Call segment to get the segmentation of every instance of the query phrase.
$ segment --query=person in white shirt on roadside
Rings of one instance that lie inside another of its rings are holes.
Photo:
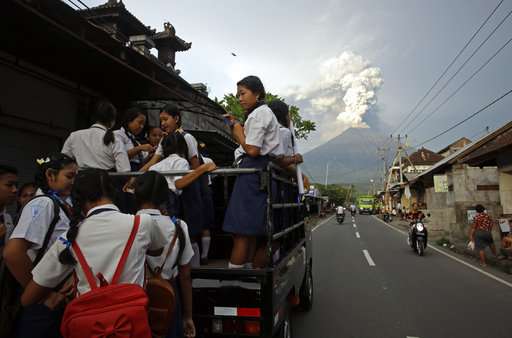
[[[108,101],[101,100],[96,105],[93,117],[95,122],[90,128],[76,131],[71,133],[63,145],[62,152],[67,155],[76,160],[80,170],[91,168],[101,169],[109,171],[126,172],[130,171],[130,164],[127,152],[123,144],[116,138],[112,129],[115,124],[117,112],[115,107]]]
[[[113,277],[123,250],[134,227],[134,216],[120,213],[118,208],[113,204],[114,189],[107,172],[103,170],[93,169],[88,169],[79,172],[76,177],[72,192],[73,212],[69,230],[54,243],[40,262],[32,272],[32,280],[28,283],[21,300],[24,306],[37,303],[47,295],[71,273],[75,271],[77,279],[77,293],[81,295],[91,290],[83,269],[77,262],[76,253],[70,249],[75,240],[79,245],[87,263],[92,271],[98,286],[103,282],[110,283]],[[144,271],[146,254],[159,256],[167,243],[164,231],[157,225],[149,215],[141,215],[138,229],[135,235],[135,239],[120,277],[119,283],[127,283],[136,284],[142,287],[144,283]],[[86,215],[85,220],[81,215]]]
[[[192,318],[192,284],[190,272],[191,268],[190,262],[195,254],[191,244],[186,223],[176,218],[162,214],[162,210],[167,214],[168,185],[164,176],[154,171],[149,171],[136,179],[134,188],[136,200],[139,210],[138,215],[149,214],[162,230],[168,242],[163,251],[161,256],[155,257],[147,257],[148,266],[152,271],[161,268],[161,276],[172,284],[177,293],[177,307],[174,320],[167,337],[195,336],[195,327]],[[175,235],[177,241],[171,243]],[[170,253],[170,245],[174,245]]]

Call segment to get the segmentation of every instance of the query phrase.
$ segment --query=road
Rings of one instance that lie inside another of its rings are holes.
[[[423,257],[417,256],[406,244],[406,237],[372,216],[357,215],[354,223],[348,213],[344,224],[340,225],[333,218],[313,231],[315,296],[313,309],[307,313],[294,313],[293,320],[293,338],[404,338],[408,337],[431,338],[512,338],[512,283],[507,285],[429,248]],[[510,277],[497,275],[505,280]]]

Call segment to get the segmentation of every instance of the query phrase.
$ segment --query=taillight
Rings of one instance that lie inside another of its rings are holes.
[[[217,334],[243,334],[253,336],[259,336],[261,333],[261,325],[259,321],[250,320],[228,319],[212,319],[212,333]]]
[[[260,323],[259,321],[244,321],[243,330],[244,328],[244,333],[248,335],[253,335],[255,336],[260,335],[261,330]]]

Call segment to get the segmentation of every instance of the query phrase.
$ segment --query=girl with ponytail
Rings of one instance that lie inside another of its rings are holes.
[[[167,214],[168,184],[164,176],[155,171],[149,171],[135,179],[135,196],[139,210],[137,214],[149,214],[163,231],[168,242],[160,257],[148,257],[147,262],[150,269],[154,271],[161,268],[161,277],[170,281],[177,292],[177,307],[173,324],[169,329],[167,338],[182,337],[195,337],[195,327],[192,318],[192,301],[191,262],[194,252],[188,232],[188,225],[183,221],[162,215],[162,211]],[[167,254],[175,235],[177,239],[171,252]]]
[[[81,264],[77,264],[75,253],[71,248],[72,244],[76,242],[79,246],[87,263],[92,271],[98,285],[111,282],[123,251],[134,226],[134,215],[124,214],[113,204],[114,189],[107,171],[98,169],[85,169],[77,174],[71,195],[73,203],[73,210],[69,230],[56,241],[32,272],[32,278],[21,297],[22,304],[26,306],[37,303],[47,295],[71,273],[75,272],[77,279],[77,289],[79,296],[91,290]],[[120,279],[118,283],[129,283],[143,286],[144,278],[144,266],[146,255],[160,255],[167,241],[162,230],[154,222],[149,215],[141,215],[139,226]]]
[[[37,160],[37,171],[35,177],[37,189],[36,196],[25,205],[21,211],[18,222],[4,250],[4,257],[6,265],[21,287],[25,287],[32,277],[31,272],[41,259],[49,247],[63,234],[68,230],[70,222],[70,210],[69,199],[77,168],[75,161],[66,155],[58,153]],[[47,295],[44,303],[25,308],[22,312],[16,326],[16,337],[55,337],[58,333],[58,327],[61,315],[60,307],[64,297],[60,292],[52,292]]]
[[[117,111],[115,107],[109,102],[105,100],[100,100],[94,106],[93,119],[95,123],[89,128],[72,132],[65,142],[61,152],[75,159],[80,169],[93,168],[121,172],[130,172],[130,165],[127,152],[124,146],[119,139],[115,137],[113,129],[116,121]]]

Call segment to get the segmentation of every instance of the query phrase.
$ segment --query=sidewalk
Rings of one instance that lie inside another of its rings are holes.
[[[475,260],[478,265],[479,258],[477,251],[467,249],[467,242],[460,241],[452,243],[448,240],[443,238],[437,240],[429,241],[429,245],[432,245],[440,249],[446,250],[459,256],[468,257]],[[499,260],[493,256],[489,249],[486,249],[486,259],[488,267],[499,270],[508,274],[512,274],[512,260],[507,259]],[[409,222],[401,220],[395,216],[392,222],[389,224],[399,229],[407,232],[409,229]],[[498,254],[500,249],[498,244],[497,246]],[[380,215],[377,218],[382,219]],[[428,223],[426,225],[428,229]]]

